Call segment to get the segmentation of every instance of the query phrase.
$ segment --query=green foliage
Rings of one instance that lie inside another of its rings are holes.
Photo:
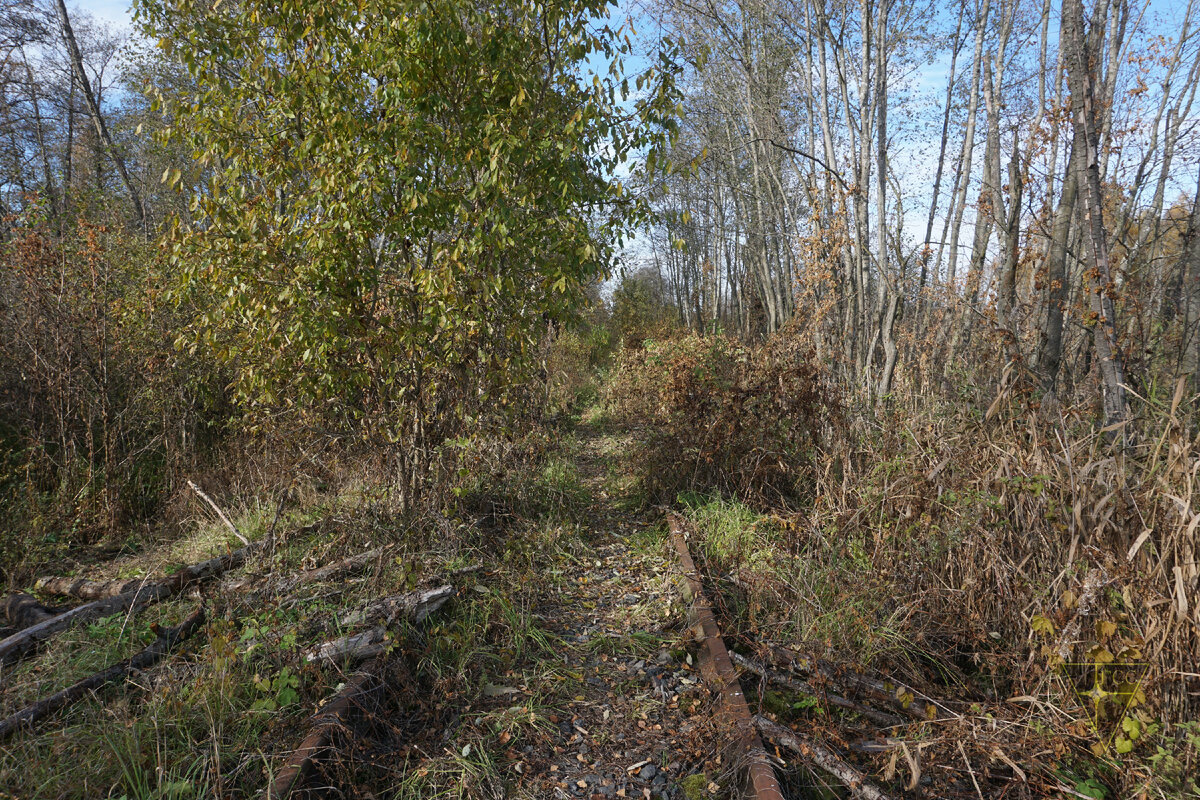
[[[760,551],[766,552],[769,561],[774,537],[762,535],[769,526],[762,525],[765,519],[742,503],[727,501],[719,497],[709,497],[689,492],[680,495],[679,500],[685,507],[688,519],[702,535],[702,546],[705,557],[722,566],[759,560],[755,557]]]
[[[254,675],[254,686],[261,696],[251,706],[252,711],[273,712],[280,708],[293,704],[299,700],[300,676],[294,672],[288,666],[283,666],[275,677],[269,677],[258,675]]]
[[[1168,735],[1163,735],[1160,743],[1156,745],[1156,752],[1148,757],[1155,779],[1167,797],[1190,798],[1200,798],[1200,780],[1197,776],[1200,765],[1200,722],[1190,721],[1173,725]]]
[[[579,325],[558,332],[548,344],[548,351],[545,359],[546,383],[545,412],[550,415],[578,413],[598,402],[603,375],[611,360],[614,343],[612,327],[606,306],[596,303],[589,311]]]
[[[640,347],[649,339],[658,339],[670,336],[678,329],[678,314],[666,295],[666,290],[658,274],[646,270],[624,275],[612,298],[612,325],[616,336],[626,347]]]
[[[673,69],[667,58],[637,82],[649,81],[632,114],[619,112],[621,59],[630,49],[618,32],[592,23],[606,8],[604,0],[559,0],[551,3],[370,0],[364,3],[250,2],[214,5],[198,0],[141,0],[138,13],[145,31],[188,70],[195,91],[159,100],[175,124],[168,132],[188,143],[197,162],[212,170],[212,182],[194,197],[194,225],[177,224],[166,245],[182,279],[175,297],[201,309],[179,343],[235,367],[234,390],[258,423],[280,411],[333,423],[373,440],[437,443],[480,415],[504,409],[526,384],[546,321],[571,319],[591,282],[612,268],[616,242],[645,209],[612,174],[633,150],[658,145],[669,131],[674,106]],[[398,448],[410,475],[422,472],[424,448]],[[584,81],[583,63],[594,56],[611,61],[609,73]]]

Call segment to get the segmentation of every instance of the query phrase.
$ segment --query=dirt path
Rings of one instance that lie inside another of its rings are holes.
[[[483,687],[483,695],[464,715],[458,731],[497,729],[496,721],[523,717],[527,724],[510,726],[490,741],[498,762],[491,793],[464,786],[466,796],[485,795],[538,798],[689,798],[693,800],[716,796],[726,781],[712,724],[713,702],[695,670],[660,522],[621,508],[621,492],[614,485],[614,457],[622,442],[591,431],[582,431],[574,459],[589,500],[586,517],[562,547],[552,548],[513,603],[526,608],[540,644],[495,683]],[[450,750],[460,753],[468,740],[459,734]]]

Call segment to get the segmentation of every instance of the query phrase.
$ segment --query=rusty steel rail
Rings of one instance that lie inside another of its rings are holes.
[[[695,641],[701,645],[698,662],[702,676],[720,697],[729,721],[738,738],[739,749],[744,753],[748,769],[748,781],[752,795],[757,800],[783,800],[783,796],[773,768],[758,732],[711,608],[704,594],[698,572],[691,557],[685,540],[682,521],[671,512],[667,517],[673,543],[679,557],[682,569],[681,591],[690,603],[689,618]]]

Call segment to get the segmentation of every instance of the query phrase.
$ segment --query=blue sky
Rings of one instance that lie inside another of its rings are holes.
[[[111,24],[115,27],[128,29],[130,25],[130,7],[131,3],[126,0],[85,0],[68,6],[73,10],[83,11],[100,20]]]

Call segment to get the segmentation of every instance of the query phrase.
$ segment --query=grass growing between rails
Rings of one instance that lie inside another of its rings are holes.
[[[651,586],[658,594],[620,609],[630,620],[661,619],[673,610],[656,598],[670,589],[661,576],[648,583],[625,570],[623,557],[596,549],[619,528],[638,540],[636,560],[661,562],[657,534],[630,527],[628,508],[636,504],[621,493],[633,485],[615,460],[622,445],[597,426],[539,429],[522,439],[456,443],[453,464],[471,464],[444,493],[444,505],[417,513],[396,509],[386,483],[359,479],[292,493],[282,508],[270,498],[250,499],[230,515],[236,528],[258,541],[273,529],[276,544],[204,590],[210,617],[202,632],[150,670],[123,681],[11,738],[0,755],[0,784],[20,797],[202,798],[258,796],[302,738],[310,715],[349,678],[352,664],[317,665],[303,656],[313,645],[359,629],[342,627],[337,619],[378,597],[432,585],[461,567],[477,568],[452,579],[457,594],[441,613],[418,626],[392,625],[386,641],[389,691],[385,713],[370,722],[377,755],[361,760],[352,746],[328,770],[337,785],[410,797],[472,797],[500,793],[529,776],[512,770],[514,746],[524,741],[547,753],[580,692],[596,692],[580,667],[562,663],[564,649],[600,664],[615,659],[643,661],[676,649],[671,635],[637,626],[615,638],[562,622],[564,598],[603,583],[578,580],[605,560],[622,566],[610,589],[630,597]],[[132,616],[119,615],[63,633],[34,656],[4,671],[4,715],[137,651],[153,638],[150,625],[172,626],[202,601],[178,595]],[[240,545],[221,523],[203,522],[173,538],[146,541],[135,551],[77,566],[77,578],[154,578]],[[293,577],[380,546],[383,553],[357,571],[282,589]],[[593,616],[605,596],[577,603],[571,612]],[[451,753],[443,753],[444,734],[456,742]]]

